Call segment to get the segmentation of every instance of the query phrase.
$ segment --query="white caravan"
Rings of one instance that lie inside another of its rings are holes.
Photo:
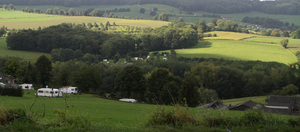
[[[53,89],[53,90],[50,88],[41,88],[37,90],[36,96],[51,97],[62,97],[63,96],[61,91],[57,89]]]
[[[123,98],[125,99],[119,99],[119,101],[124,102],[137,103],[138,101],[134,99],[129,99]]]
[[[76,87],[65,87],[58,89],[63,92],[62,93],[76,94],[78,93],[78,88]]]
[[[32,84],[22,84],[18,85],[23,88],[22,89],[34,90],[34,88]]]

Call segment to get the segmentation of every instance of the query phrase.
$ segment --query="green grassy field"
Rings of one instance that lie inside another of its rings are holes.
[[[243,25],[249,25],[250,24],[246,23],[241,22],[242,20],[245,16],[252,17],[267,17],[271,18],[278,19],[284,22],[294,23],[296,25],[300,25],[300,21],[297,21],[300,19],[300,15],[284,15],[268,14],[260,12],[254,11],[250,11],[252,12],[243,13],[223,14],[215,14],[225,17],[232,17],[236,19],[232,21],[234,21],[240,23]],[[143,14],[139,13],[140,7],[136,5],[97,5],[93,6],[86,6],[74,7],[75,10],[80,10],[92,8],[104,10],[112,10],[115,8],[130,8],[131,12],[118,13],[120,12],[115,13],[115,15],[122,16],[122,15],[127,16],[131,16],[129,17],[134,18],[137,16],[143,16],[144,18],[145,19],[152,20],[152,16],[149,15],[150,11],[148,10]],[[140,5],[142,6],[150,9],[154,7],[157,7],[158,9],[157,13],[159,14],[163,12],[167,13],[168,14],[175,14],[176,16],[170,18],[171,21],[176,20],[181,16],[185,21],[186,22],[193,22],[198,21],[202,19],[206,20],[207,24],[211,22],[212,18],[206,17],[195,17],[191,15],[179,14],[179,12],[178,8],[160,4],[143,4],[145,5]],[[33,9],[36,8],[41,9],[46,11],[48,8],[52,8],[57,7],[61,9],[69,9],[69,7],[59,6],[14,6],[18,9],[16,10],[20,10],[23,8],[29,7]],[[207,12],[203,11],[200,11],[196,12],[192,12],[199,15],[204,14],[214,14]]]
[[[79,96],[73,94],[67,99],[66,104],[74,107],[67,108],[70,113],[84,114],[82,115],[88,114],[92,122],[96,124],[98,123],[105,124],[111,124],[123,126],[130,126],[141,125],[147,122],[147,114],[153,112],[158,105],[143,104],[137,103],[128,103],[111,100],[104,99],[93,97],[88,94],[83,94]],[[0,96],[0,105],[10,108],[20,108],[24,107],[28,109],[31,104],[36,100],[33,106],[32,110],[38,113],[38,116],[41,116],[44,110],[44,104],[45,106],[45,116],[48,120],[53,118],[53,109],[59,109],[64,110],[65,106],[65,102],[64,98],[60,98],[40,97],[36,98],[34,95],[34,91],[30,91],[30,94],[26,94],[27,91],[23,91],[25,92],[24,97],[16,97]],[[203,109],[191,108],[192,113],[199,119],[208,112],[214,115],[217,115],[221,112],[228,115],[233,116],[239,116],[244,113],[241,111],[227,111],[209,110]],[[277,117],[282,118],[289,118],[293,116],[273,114]],[[164,106],[167,110],[171,110],[174,108],[171,106]]]
[[[211,40],[207,41],[200,41],[197,45],[192,48],[188,49],[177,49],[176,51],[178,55],[178,56],[189,57],[191,58],[194,57],[202,58],[200,57],[209,58],[221,58],[233,60],[254,60],[254,61],[258,60],[268,62],[274,61],[283,63],[288,64],[292,63],[297,62],[297,60],[295,56],[281,46],[277,44],[269,44],[254,42],[244,42],[240,41],[224,40]]]
[[[37,52],[20,51],[14,50],[8,50],[6,43],[6,38],[4,37],[0,37],[0,56],[10,56],[23,58],[24,60],[31,61],[37,60],[38,57],[42,55],[45,55],[50,56],[50,54]]]
[[[236,104],[242,103],[250,100],[254,101],[254,102],[266,105],[267,103],[265,100],[269,97],[267,96],[253,96],[255,97],[250,97],[240,98],[232,99],[222,100],[225,105]]]

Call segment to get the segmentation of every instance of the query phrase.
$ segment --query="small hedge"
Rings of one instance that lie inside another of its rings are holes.
[[[22,97],[23,95],[23,89],[20,87],[17,88],[12,86],[3,86],[5,87],[0,87],[0,95],[5,96],[11,96]]]

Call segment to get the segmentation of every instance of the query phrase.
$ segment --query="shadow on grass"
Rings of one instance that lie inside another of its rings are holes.
[[[212,46],[212,42],[206,41],[199,41],[198,44],[197,44],[191,48],[189,49],[198,48],[210,48]]]
[[[177,56],[187,57],[194,58],[192,57],[202,58],[200,57],[207,58],[216,58],[220,59],[221,58],[231,60],[244,60],[244,59],[231,56],[227,56],[223,55],[215,54],[201,53],[197,53],[199,54],[180,54]]]

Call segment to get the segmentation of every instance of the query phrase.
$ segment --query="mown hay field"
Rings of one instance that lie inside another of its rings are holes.
[[[165,25],[166,25],[170,22],[161,21],[143,20],[136,20],[130,19],[132,20],[125,19],[121,19],[102,17],[77,16],[68,16],[46,15],[38,14],[26,13],[15,11],[17,12],[11,11],[0,11],[0,13],[4,13],[8,12],[11,14],[10,17],[4,18],[0,19],[1,25],[8,27],[10,29],[21,29],[26,28],[24,29],[32,28],[30,29],[41,27],[47,27],[53,25],[57,25],[63,23],[93,23],[97,22],[98,24],[103,23],[105,24],[108,20],[111,24],[114,22],[118,25],[125,25],[137,27],[159,27]],[[22,17],[19,15],[21,14],[25,15]]]
[[[184,14],[180,14],[180,13],[179,9],[171,6],[160,4],[144,4],[139,6],[137,5],[95,5],[87,6],[71,7],[74,8],[76,10],[91,9],[91,8],[103,10],[112,10],[116,8],[130,8],[130,12],[114,12],[115,15],[120,16],[128,16],[132,19],[143,17],[143,19],[152,20],[153,20],[153,16],[150,15],[150,10],[147,10],[156,7],[158,8],[157,15],[162,14],[160,13],[165,13],[174,15],[175,13],[175,16],[169,16],[169,21],[179,20],[179,17],[183,17],[184,21],[187,22],[193,22],[201,20],[199,19],[204,19],[205,21],[209,23],[214,18],[206,17],[196,17],[193,15]],[[37,8],[45,11],[50,8],[54,8],[57,7],[61,9],[66,9],[64,10],[70,9],[70,7],[58,6],[15,6],[17,10],[20,10],[27,7],[32,8],[32,9]],[[143,13],[143,14],[139,12],[141,8],[145,8],[145,13]],[[209,13],[201,12],[203,14],[207,14]],[[105,17],[108,14],[104,14]]]
[[[30,61],[34,61],[38,59],[41,55],[45,55],[50,56],[50,54],[46,53],[37,52],[23,51],[13,50],[9,50],[6,44],[6,38],[4,37],[0,37],[0,56],[5,56],[16,57],[23,58],[25,60]]]
[[[200,57],[209,58],[222,58],[232,60],[246,60],[272,62],[272,61],[277,62],[288,64],[289,64],[293,63],[298,61],[297,60],[295,56],[287,50],[285,49],[281,46],[277,44],[270,44],[254,42],[248,42],[228,40],[209,40],[205,41],[200,41],[197,45],[192,48],[186,49],[176,49],[178,56],[188,57],[192,58],[195,57],[202,58]],[[165,52],[169,52],[168,50]]]

